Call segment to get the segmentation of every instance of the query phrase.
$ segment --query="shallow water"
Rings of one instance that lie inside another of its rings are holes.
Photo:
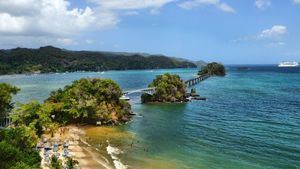
[[[300,168],[300,69],[282,69],[272,66],[249,66],[249,70],[239,71],[234,67],[228,67],[228,74],[225,78],[212,77],[195,86],[199,94],[207,98],[207,101],[198,101],[182,104],[155,104],[141,105],[137,96],[132,96],[133,111],[143,116],[135,116],[131,122],[126,125],[116,127],[99,129],[89,129],[87,133],[89,142],[105,154],[107,145],[106,140],[110,140],[110,145],[119,148],[123,153],[117,155],[121,162],[129,168],[159,168],[163,169],[172,168],[193,168],[197,169],[238,168],[256,169],[263,168]],[[180,74],[182,78],[187,79],[193,77],[196,73],[196,69],[172,69],[174,70],[112,71],[103,73],[91,72],[62,74],[18,75],[0,76],[0,81],[15,84],[23,90],[14,98],[18,101],[24,102],[34,98],[41,101],[47,97],[51,91],[82,77],[98,77],[111,78],[117,81],[124,90],[143,88],[157,75],[167,72]]]

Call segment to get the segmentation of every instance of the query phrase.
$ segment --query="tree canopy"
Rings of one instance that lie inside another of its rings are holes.
[[[47,104],[41,104],[37,101],[34,100],[30,102],[25,104],[19,104],[18,108],[15,109],[15,114],[12,116],[14,124],[17,126],[27,126],[34,130],[38,136],[41,136],[44,132],[44,131],[48,129],[51,130],[52,127],[54,122],[52,121],[51,117],[51,113],[53,110],[52,106],[51,106]]]
[[[15,169],[19,167],[20,168],[29,168],[35,169],[39,168],[41,159],[38,152],[33,148],[36,146],[38,136],[35,135],[35,132],[28,127],[24,126],[20,127],[12,128],[9,128],[4,130],[0,130],[0,168]]]
[[[186,87],[184,83],[181,79],[179,75],[174,75],[166,73],[162,75],[158,75],[149,86],[150,87],[154,87],[156,92],[152,95],[146,94],[146,93],[141,96],[141,99],[143,103],[150,102],[178,102],[185,101],[186,99]]]
[[[210,63],[203,67],[198,73],[200,75],[205,75],[203,74],[214,76],[214,75],[217,76],[225,76],[226,72],[225,74],[225,68],[222,64],[214,62]]]
[[[81,79],[73,82],[73,84],[67,86],[63,89],[60,89],[51,93],[50,97],[44,103],[52,106],[53,110],[51,114],[55,116],[55,120],[61,123],[65,123],[65,124],[77,122],[78,123],[89,123],[94,124],[99,121],[105,124],[114,123],[121,123],[129,120],[129,116],[131,112],[130,104],[123,100],[119,100],[122,95],[121,88],[113,80],[107,79],[102,79],[97,78],[93,79]]]
[[[3,116],[4,116],[11,111],[11,110],[14,106],[14,103],[12,101],[12,96],[16,94],[20,89],[16,87],[12,86],[9,84],[4,83],[0,83],[0,117]]]

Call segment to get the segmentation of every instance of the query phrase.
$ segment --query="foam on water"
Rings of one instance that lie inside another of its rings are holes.
[[[113,160],[114,165],[116,169],[127,169],[128,167],[128,166],[122,163],[121,160],[116,156],[123,153],[124,152],[119,149],[110,145],[108,141],[106,142],[108,142],[108,146],[106,148],[107,152],[111,157]]]

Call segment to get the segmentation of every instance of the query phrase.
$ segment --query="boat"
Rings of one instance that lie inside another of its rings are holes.
[[[278,66],[279,67],[298,67],[299,65],[299,63],[294,61],[283,61],[285,62],[281,62]]]
[[[131,99],[127,96],[125,95],[121,95],[123,96],[119,98],[122,100],[130,101],[129,100]]]

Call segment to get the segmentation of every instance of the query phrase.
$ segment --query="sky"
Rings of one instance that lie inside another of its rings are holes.
[[[215,61],[227,64],[273,64],[282,61],[300,61],[300,0],[0,0],[0,49],[6,49],[20,47],[36,48],[43,46],[50,45],[66,49],[73,50],[112,51],[123,52],[134,52],[154,54],[161,54],[193,60]]]

